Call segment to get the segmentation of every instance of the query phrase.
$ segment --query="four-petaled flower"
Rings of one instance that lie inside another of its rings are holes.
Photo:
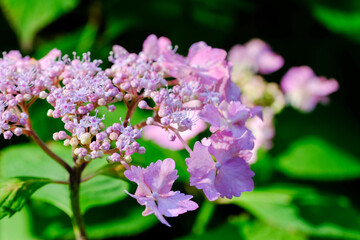
[[[171,191],[171,188],[175,180],[178,178],[174,160],[168,158],[163,161],[158,160],[156,163],[152,163],[146,168],[131,166],[131,168],[124,173],[128,179],[138,184],[135,194],[126,193],[128,194],[136,199],[140,205],[145,205],[146,209],[143,211],[143,215],[146,216],[153,213],[164,225],[171,226],[165,219],[164,216],[169,217],[175,217],[183,213],[197,209],[198,205],[194,202],[190,200],[193,197],[190,195],[186,195],[178,191]]]

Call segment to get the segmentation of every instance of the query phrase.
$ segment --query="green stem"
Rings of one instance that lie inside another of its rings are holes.
[[[70,173],[71,172],[71,168],[62,158],[57,155],[51,150],[47,147],[47,146],[33,130],[31,129],[28,133],[28,134],[40,147],[45,153],[62,166]]]
[[[85,227],[80,209],[79,193],[80,189],[81,178],[81,174],[83,169],[82,165],[79,166],[75,164],[70,175],[70,180],[69,178],[70,184],[70,194],[72,213],[73,213],[72,218],[73,229],[75,236],[77,240],[86,240],[87,238],[86,234]]]

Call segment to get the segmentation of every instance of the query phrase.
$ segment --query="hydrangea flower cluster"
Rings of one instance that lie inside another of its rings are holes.
[[[228,59],[232,65],[232,70],[231,79],[239,86],[242,91],[241,100],[244,105],[252,107],[257,106],[263,106],[263,119],[253,118],[248,120],[246,125],[252,132],[255,137],[255,141],[252,158],[248,161],[253,164],[257,158],[257,150],[261,148],[268,151],[272,146],[272,140],[275,134],[274,125],[274,117],[285,107],[286,103],[303,112],[311,112],[319,102],[326,103],[328,100],[327,96],[338,89],[338,82],[334,79],[327,80],[326,78],[316,76],[311,68],[307,66],[295,67],[291,68],[284,76],[281,80],[281,88],[276,82],[267,82],[262,75],[270,74],[280,69],[284,64],[283,58],[272,50],[268,44],[259,39],[253,39],[243,45],[235,45],[229,52]]]
[[[0,58],[0,133],[3,133],[4,139],[10,139],[14,134],[18,136],[29,130],[28,125],[28,117],[27,108],[38,98],[46,98],[47,94],[45,90],[49,89],[58,84],[57,74],[62,71],[63,65],[62,61],[55,60],[60,56],[60,51],[55,49],[46,56],[38,61],[28,57],[22,57],[19,51],[11,51],[8,53],[3,53],[3,58]]]
[[[254,187],[253,176],[249,163],[253,162],[253,151],[263,145],[270,149],[273,135],[272,117],[284,107],[285,99],[278,85],[266,82],[258,73],[268,74],[280,68],[283,64],[283,59],[272,51],[266,43],[258,39],[253,40],[243,46],[238,45],[231,50],[227,60],[227,51],[210,47],[204,42],[194,43],[186,56],[179,55],[168,38],[151,35],[144,41],[142,51],[138,54],[130,53],[121,46],[114,46],[109,57],[112,66],[104,70],[100,66],[102,60],[91,60],[90,53],[85,53],[80,57],[74,53],[72,58],[55,49],[43,58],[39,60],[21,56],[19,52],[13,51],[4,54],[0,61],[0,133],[8,140],[14,135],[25,134],[37,139],[31,125],[28,109],[37,99],[45,99],[53,107],[47,112],[48,117],[60,118],[64,124],[64,130],[53,133],[54,141],[63,141],[65,146],[72,146],[74,166],[85,166],[88,162],[105,157],[110,162],[119,162],[125,168],[124,177],[138,185],[134,194],[126,192],[146,208],[142,215],[154,214],[163,224],[170,226],[164,217],[174,217],[197,208],[197,204],[191,200],[192,196],[170,190],[177,177],[174,160],[170,159],[160,160],[145,167],[132,165],[133,153],[145,154],[146,149],[138,143],[137,139],[144,137],[153,140],[159,144],[176,150],[184,148],[190,153],[185,160],[190,177],[190,185],[202,190],[207,198],[212,201],[222,198],[239,197],[242,192],[252,191]],[[106,115],[99,116],[98,108],[105,107],[110,112],[115,111],[117,102],[122,102],[127,108],[126,117],[108,126],[104,122]],[[303,85],[292,82],[294,71],[286,75],[282,87],[290,93],[301,85],[302,89],[296,93],[303,98],[319,96],[318,92],[307,89]],[[152,116],[135,125],[131,125],[131,119],[137,108],[152,112]],[[209,127],[211,135],[189,147],[188,141]],[[299,75],[303,82],[317,78],[310,74],[306,79]],[[335,90],[333,88],[322,93],[322,97]],[[316,97],[309,105],[314,106],[314,102],[321,98]],[[314,83],[315,88],[323,82]],[[45,145],[41,147],[47,151]]]
[[[289,103],[294,107],[304,112],[308,112],[312,111],[319,102],[323,103],[327,103],[329,100],[327,96],[332,93],[338,90],[338,82],[334,79],[327,79],[324,77],[320,77],[316,76],[314,72],[310,67],[306,66],[292,67],[284,76],[281,81],[281,87],[284,92]]]

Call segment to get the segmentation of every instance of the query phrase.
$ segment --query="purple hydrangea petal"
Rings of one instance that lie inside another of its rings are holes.
[[[194,202],[189,200],[193,197],[190,195],[186,195],[178,191],[174,192],[175,191],[171,191],[164,196],[163,196],[157,200],[159,212],[163,215],[167,217],[175,217],[188,211],[190,211],[194,210],[198,208],[198,205]]]
[[[254,183],[252,179],[254,172],[250,170],[250,168],[246,161],[240,158],[232,158],[226,160],[221,161],[221,166],[216,177],[215,182],[215,187],[219,192],[221,197],[232,198],[233,196],[238,197],[240,196],[242,192],[248,191],[252,191],[254,187]]]
[[[190,154],[190,158],[186,158],[186,163],[188,167],[188,171],[190,174],[190,185],[203,190],[208,199],[212,201],[217,199],[219,197],[219,193],[215,188],[214,183],[216,172],[215,163],[208,151],[208,147],[204,146],[200,142],[196,142],[194,147],[194,151]]]

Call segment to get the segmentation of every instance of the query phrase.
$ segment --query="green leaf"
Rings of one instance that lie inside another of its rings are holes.
[[[68,174],[63,168],[50,158],[37,146],[33,144],[22,144],[7,148],[3,151],[0,159],[4,177],[13,177],[19,175],[26,176],[33,175],[37,177],[50,178],[55,180],[68,181]],[[126,196],[125,189],[128,189],[128,183],[122,180],[101,176],[97,176],[90,180],[81,184],[80,191],[80,203],[83,213],[93,207],[108,204],[122,199]],[[70,206],[68,185],[62,184],[52,184],[41,189],[32,196],[35,198],[50,203],[62,210],[71,217],[71,210]],[[51,149],[65,160],[70,162],[72,158],[70,149],[57,142],[54,142],[48,145]],[[98,159],[88,165],[90,169],[102,166],[106,163],[104,159]]]
[[[134,235],[145,231],[159,223],[158,219],[153,215],[144,217],[141,212],[145,209],[137,203],[136,200],[128,198],[105,206],[92,208],[85,214],[84,219],[87,232],[89,239],[103,239],[124,236]],[[52,212],[56,214],[52,206],[38,201],[33,200],[32,203],[37,203],[29,205],[35,216],[34,220],[41,226],[37,226],[37,234],[40,239],[74,239],[72,227],[69,220],[59,217],[60,214],[47,216],[40,212]]]
[[[35,144],[25,143],[27,144],[22,144],[14,145],[2,150],[0,157],[2,173],[2,177],[28,176],[32,176],[51,179],[64,181],[68,180],[68,172],[52,159],[45,153],[44,153],[40,147]],[[65,161],[71,164],[72,156],[70,147],[64,147],[61,143],[57,142],[52,142],[47,146],[51,149],[58,155],[62,157]]]
[[[293,232],[295,231],[287,231],[281,228],[276,228],[276,227],[260,221],[256,220],[250,220],[246,214],[243,214],[238,217],[229,221],[233,224],[236,224],[239,228],[240,235],[247,240],[261,240],[265,239],[278,240],[303,240],[308,239],[304,234]]]
[[[360,238],[360,231],[358,227],[360,224],[360,215],[357,209],[353,207],[348,199],[342,196],[321,195],[316,193],[314,189],[292,185],[287,185],[283,186],[276,186],[265,188],[259,188],[253,192],[245,193],[241,197],[230,200],[224,202],[236,204],[246,209],[260,220],[270,225],[283,230],[291,232],[297,232],[322,237],[340,237],[346,239]]]
[[[79,39],[77,39],[78,42],[76,50],[79,54],[80,53],[86,52],[90,50],[94,43],[98,32],[98,28],[97,24],[92,24],[91,22],[87,24],[86,24],[81,34]]]
[[[288,150],[278,158],[277,169],[279,170],[287,176],[300,179],[325,181],[332,180],[341,180],[352,179],[360,177],[360,160],[322,139],[318,137],[305,137],[292,143]]]
[[[30,213],[26,205],[21,211],[12,217],[3,219],[0,222],[0,239],[6,240],[9,239],[19,239],[34,240],[38,240],[38,238],[35,238],[32,233],[31,226],[32,228],[32,223],[30,217]]]
[[[81,184],[80,189],[80,207],[83,214],[91,208],[98,206],[106,205],[117,201],[122,199],[128,195],[123,191],[128,189],[128,183],[122,180],[108,177],[104,176],[97,176],[92,179],[88,181]],[[44,201],[48,203],[52,204],[62,210],[70,216],[72,215],[71,211],[69,190],[67,185],[53,185],[44,188],[37,192],[34,196],[34,198]]]
[[[315,18],[321,23],[328,29],[333,32],[337,34],[341,34],[349,38],[358,42],[360,41],[360,9],[358,4],[356,4],[356,1],[350,1],[354,6],[349,10],[339,9],[337,3],[336,6],[330,7],[323,4],[312,3],[312,12]]]
[[[0,3],[4,13],[10,24],[13,28],[19,40],[22,50],[30,50],[32,47],[34,39],[37,33],[42,29],[51,23],[64,14],[70,11],[76,7],[78,3],[78,0],[53,0],[49,1],[39,0],[29,0],[25,1],[19,0],[1,0]]]
[[[0,179],[0,219],[4,218],[6,215],[10,217],[15,213],[21,210],[22,208],[34,192],[43,186],[51,182],[51,180],[42,178],[20,177],[16,177],[18,178]]]

